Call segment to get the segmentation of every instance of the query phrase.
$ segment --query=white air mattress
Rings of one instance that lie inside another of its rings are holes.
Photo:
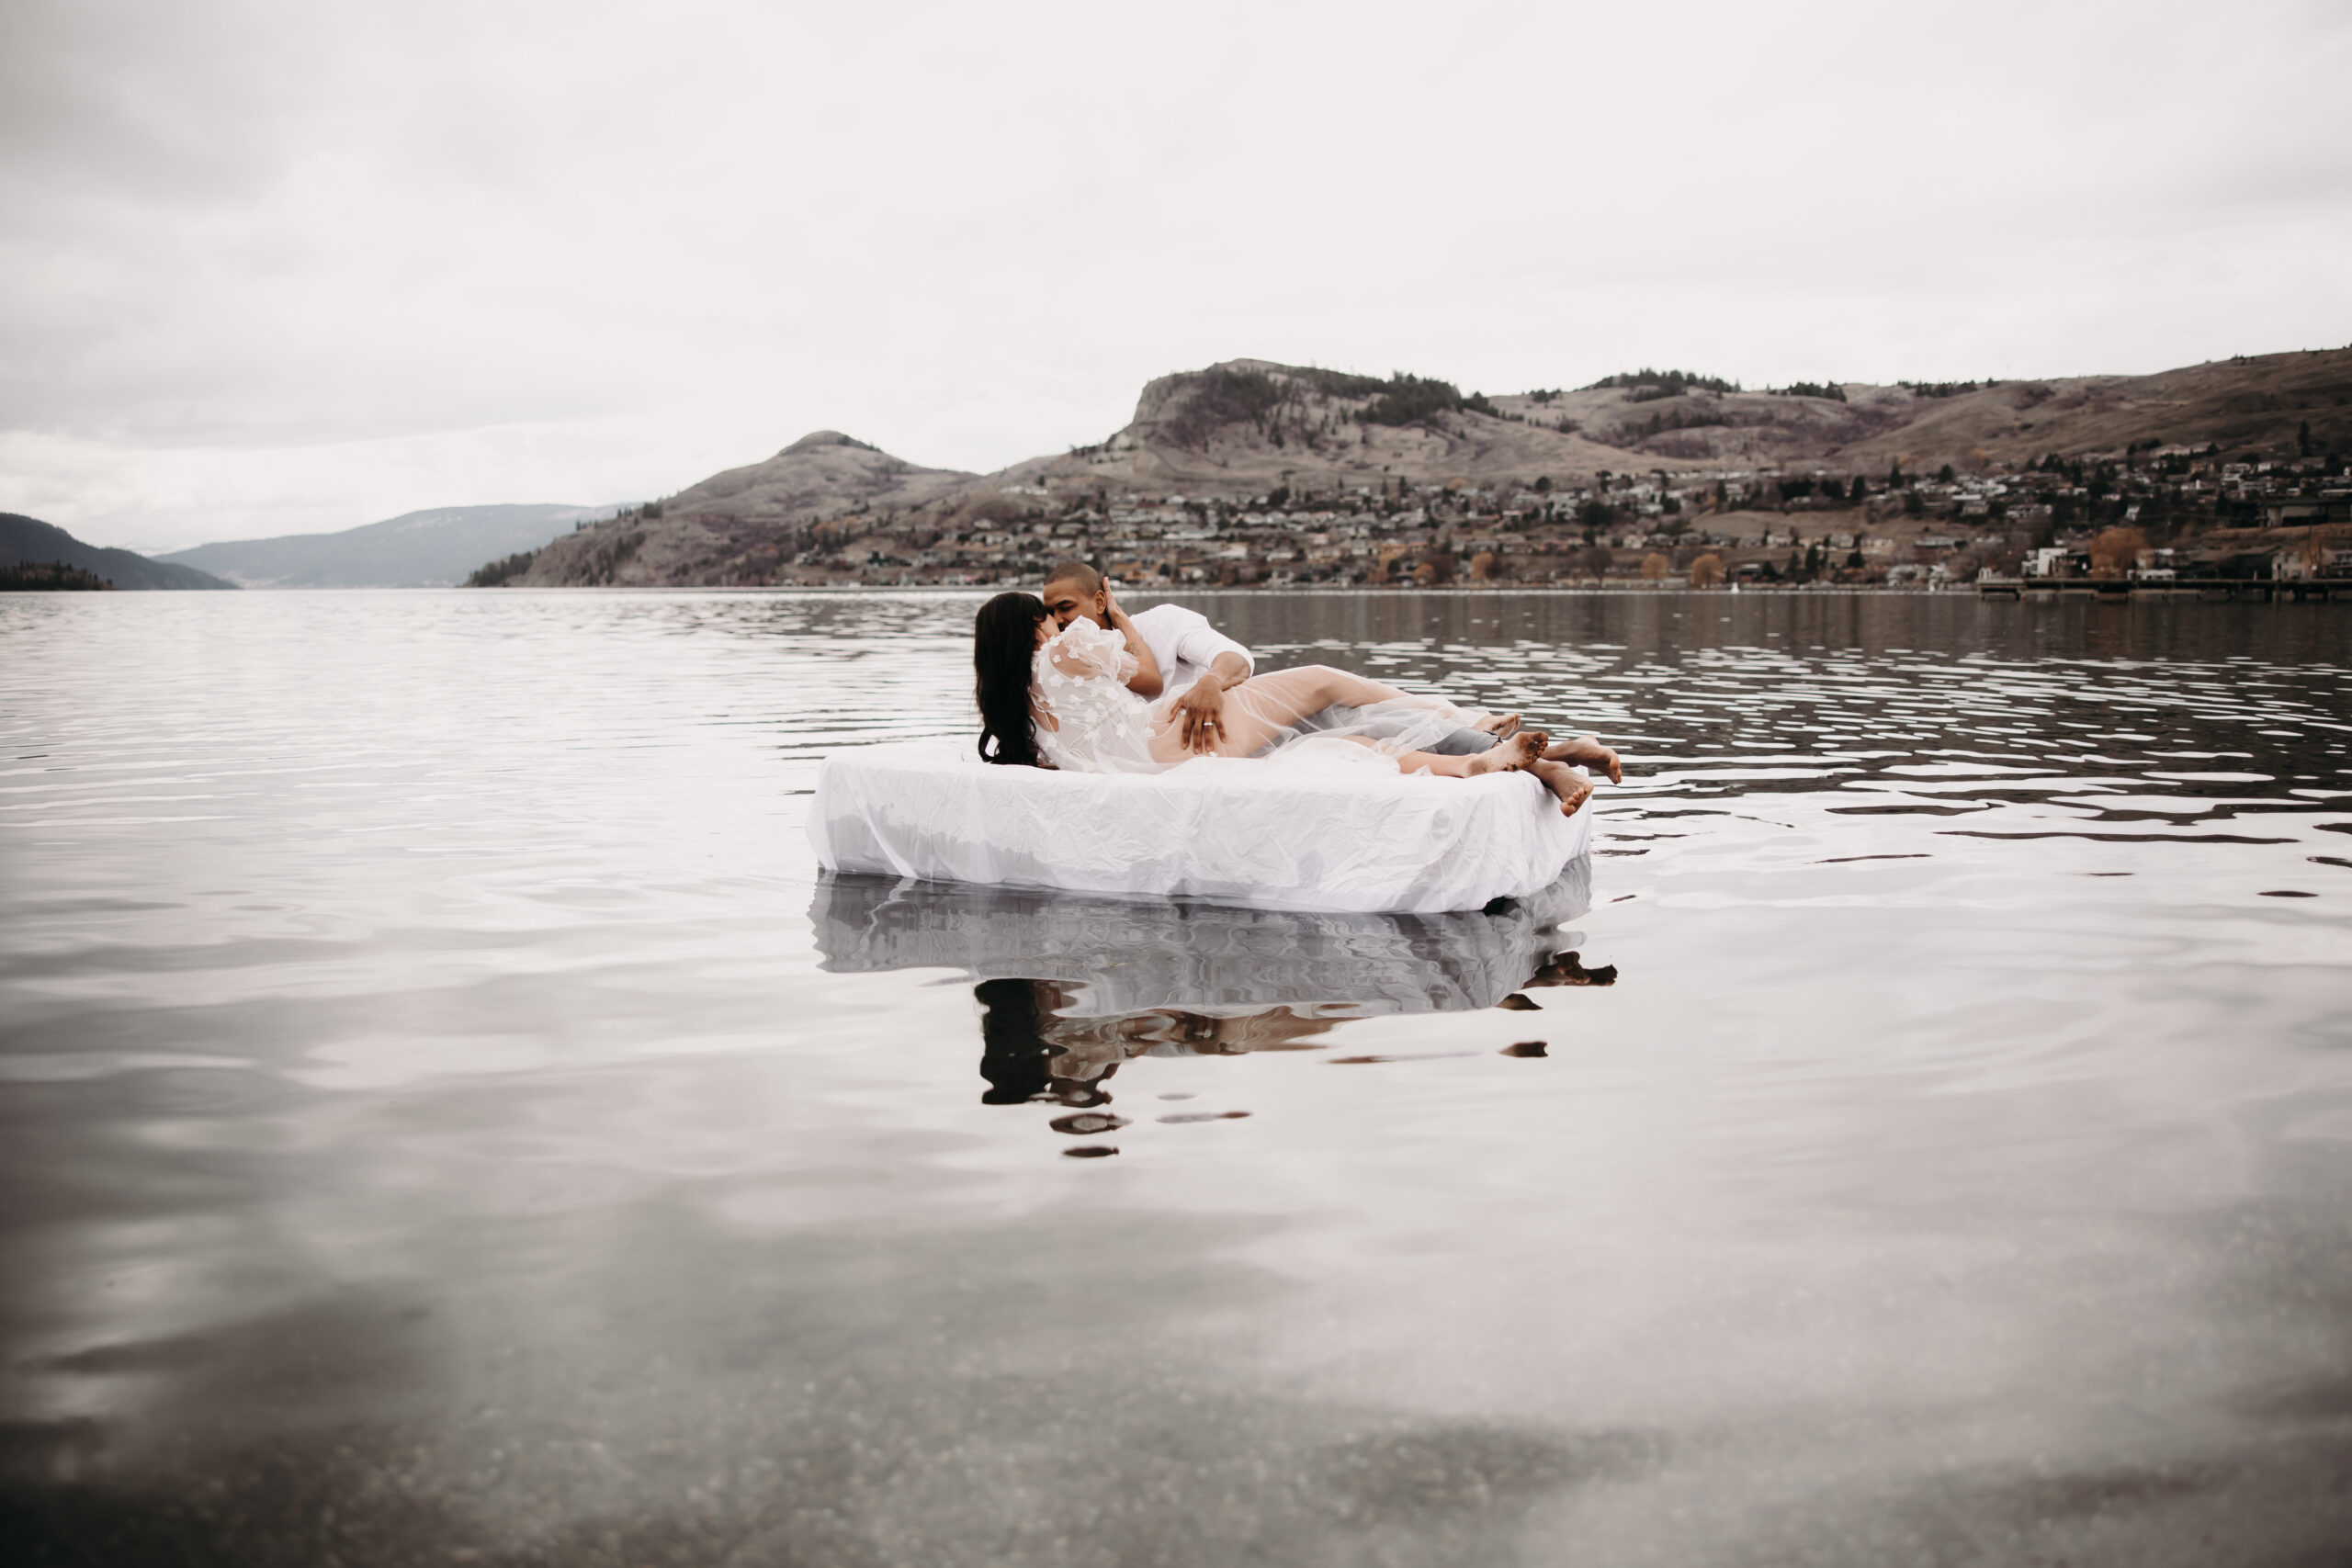
[[[1521,773],[1462,780],[1401,775],[1382,769],[1291,767],[1279,762],[1202,758],[1160,774],[1091,774],[981,764],[967,743],[894,742],[838,751],[822,763],[807,832],[824,868],[943,881],[1125,895],[1184,896],[1278,909],[1429,913],[1479,908],[1497,897],[1526,898],[1551,885],[1589,844],[1590,807],[1565,818],[1539,780]]]

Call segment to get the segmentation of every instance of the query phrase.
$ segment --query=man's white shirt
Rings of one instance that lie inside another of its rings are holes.
[[[1254,671],[1254,658],[1245,647],[1214,629],[1201,613],[1175,604],[1159,604],[1133,615],[1130,619],[1151,650],[1163,678],[1161,696],[1182,692],[1204,675],[1217,654],[1229,652],[1237,655]]]

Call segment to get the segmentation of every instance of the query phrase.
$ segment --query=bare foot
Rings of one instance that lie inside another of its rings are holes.
[[[1466,772],[1470,777],[1495,772],[1525,770],[1542,760],[1544,749],[1549,739],[1545,732],[1523,730],[1499,741],[1490,750],[1469,760]]]
[[[1476,723],[1474,728],[1494,736],[1498,739],[1509,739],[1521,728],[1521,716],[1518,712],[1500,715],[1490,715]]]
[[[1572,952],[1556,954],[1524,984],[1529,987],[1556,986],[1611,986],[1617,976],[1616,966],[1611,964],[1588,969],[1581,964],[1579,953]]]
[[[1544,754],[1546,761],[1573,763],[1603,771],[1614,785],[1623,782],[1622,762],[1618,753],[1600,744],[1593,737],[1584,737],[1574,740],[1562,741],[1549,746]]]
[[[1572,816],[1590,798],[1594,785],[1582,774],[1564,762],[1539,760],[1532,769],[1558,799],[1563,816]]]

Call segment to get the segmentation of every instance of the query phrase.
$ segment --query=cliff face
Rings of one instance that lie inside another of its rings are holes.
[[[835,431],[815,432],[764,462],[715,475],[672,498],[552,542],[509,581],[526,585],[711,585],[773,581],[802,558],[854,556],[873,536],[918,552],[923,540],[1098,495],[1238,496],[1299,488],[1582,480],[1594,475],[1832,466],[1842,471],[1930,470],[1947,462],[1970,470],[2057,452],[2069,457],[2169,444],[2291,453],[2306,432],[2314,451],[2352,449],[2352,349],[2235,359],[2143,377],[2093,377],[1934,388],[1848,384],[1796,395],[1732,389],[1673,377],[1617,377],[1612,387],[1488,396],[1419,377],[1372,378],[1245,358],[1158,378],[1144,389],[1130,423],[1101,444],[984,475],[914,466]]]
[[[1262,491],[1285,482],[1373,484],[1397,479],[1421,483],[1548,473],[1557,476],[1624,467],[1626,453],[1600,446],[1580,431],[1558,429],[1556,420],[1517,417],[1506,399],[1488,400],[1443,383],[1400,376],[1384,380],[1251,360],[1238,360],[1156,379],[1145,388],[1133,422],[1102,446],[1048,464],[1045,471],[1064,483],[1127,480],[1217,493]]]

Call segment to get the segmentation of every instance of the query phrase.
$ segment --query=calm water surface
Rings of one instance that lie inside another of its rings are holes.
[[[966,730],[969,596],[246,593],[0,597],[0,1556],[21,1562],[1049,1564],[2336,1562],[2352,1540],[2352,615],[2330,606],[1984,604],[1958,597],[1255,595],[1194,600],[1273,664],[1328,661],[1602,733],[1632,763],[1600,803],[1598,852],[1543,901],[1487,917],[1317,919],[820,879],[800,830],[818,760],[836,747]]]

